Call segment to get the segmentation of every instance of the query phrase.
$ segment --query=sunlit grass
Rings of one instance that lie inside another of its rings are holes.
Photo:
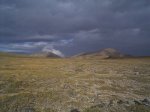
[[[120,98],[125,99],[131,99],[144,98],[149,97],[150,89],[150,59],[127,59],[101,60],[97,58],[95,59],[53,59],[43,58],[21,57],[7,57],[1,54],[0,59],[0,112],[25,112],[69,112],[71,109],[76,108],[84,112],[102,112],[101,108],[89,108],[92,106],[104,101],[108,101]],[[146,107],[135,107],[138,108],[148,108]],[[144,112],[148,112],[146,109]]]

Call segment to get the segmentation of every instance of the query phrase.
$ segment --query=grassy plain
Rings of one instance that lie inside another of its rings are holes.
[[[150,58],[123,59],[106,59],[104,60],[96,58],[86,59],[71,58],[65,59],[35,58],[22,56],[20,57],[15,56],[15,57],[5,55],[1,55],[0,58],[0,112],[79,112],[77,111],[84,112],[150,112],[150,107],[149,103],[150,95]]]

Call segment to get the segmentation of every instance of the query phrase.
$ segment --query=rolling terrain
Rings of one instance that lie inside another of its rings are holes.
[[[85,58],[96,58],[97,57],[103,59],[118,58],[132,58],[133,56],[122,53],[119,51],[115,49],[111,48],[105,48],[107,49],[103,49],[99,51],[92,52],[88,52],[82,53],[74,56],[72,57]]]
[[[80,58],[76,57],[72,58],[59,58],[55,59],[39,57],[31,57],[15,55],[15,56],[10,55],[1,53],[0,56],[0,112],[150,112],[150,58],[127,58],[103,59],[97,56],[90,56],[87,58]]]
[[[61,58],[61,57],[51,52],[39,52],[37,53],[36,53],[29,55],[33,57],[37,57],[50,58]]]

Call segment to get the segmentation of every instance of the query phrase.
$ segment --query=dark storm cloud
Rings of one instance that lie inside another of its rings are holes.
[[[142,55],[150,54],[149,50],[150,46],[150,13],[150,0],[12,0],[0,0],[0,50],[7,50],[36,51],[46,49],[56,49],[61,50],[64,54],[69,55],[74,54],[79,52],[96,50],[101,49],[107,47],[113,47],[121,50],[125,52],[133,54]],[[39,46],[35,45],[40,43],[46,43]],[[30,47],[24,46],[28,44]]]

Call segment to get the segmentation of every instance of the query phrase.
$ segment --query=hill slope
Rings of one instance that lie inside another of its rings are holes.
[[[106,59],[107,58],[121,58],[132,57],[129,55],[127,55],[120,52],[115,49],[111,48],[107,48],[96,52],[86,53],[82,53],[78,55],[74,56],[75,57],[86,57],[84,58],[93,57],[97,57]]]
[[[61,57],[51,52],[40,52],[30,55],[32,56],[39,57],[52,58],[61,58]]]

